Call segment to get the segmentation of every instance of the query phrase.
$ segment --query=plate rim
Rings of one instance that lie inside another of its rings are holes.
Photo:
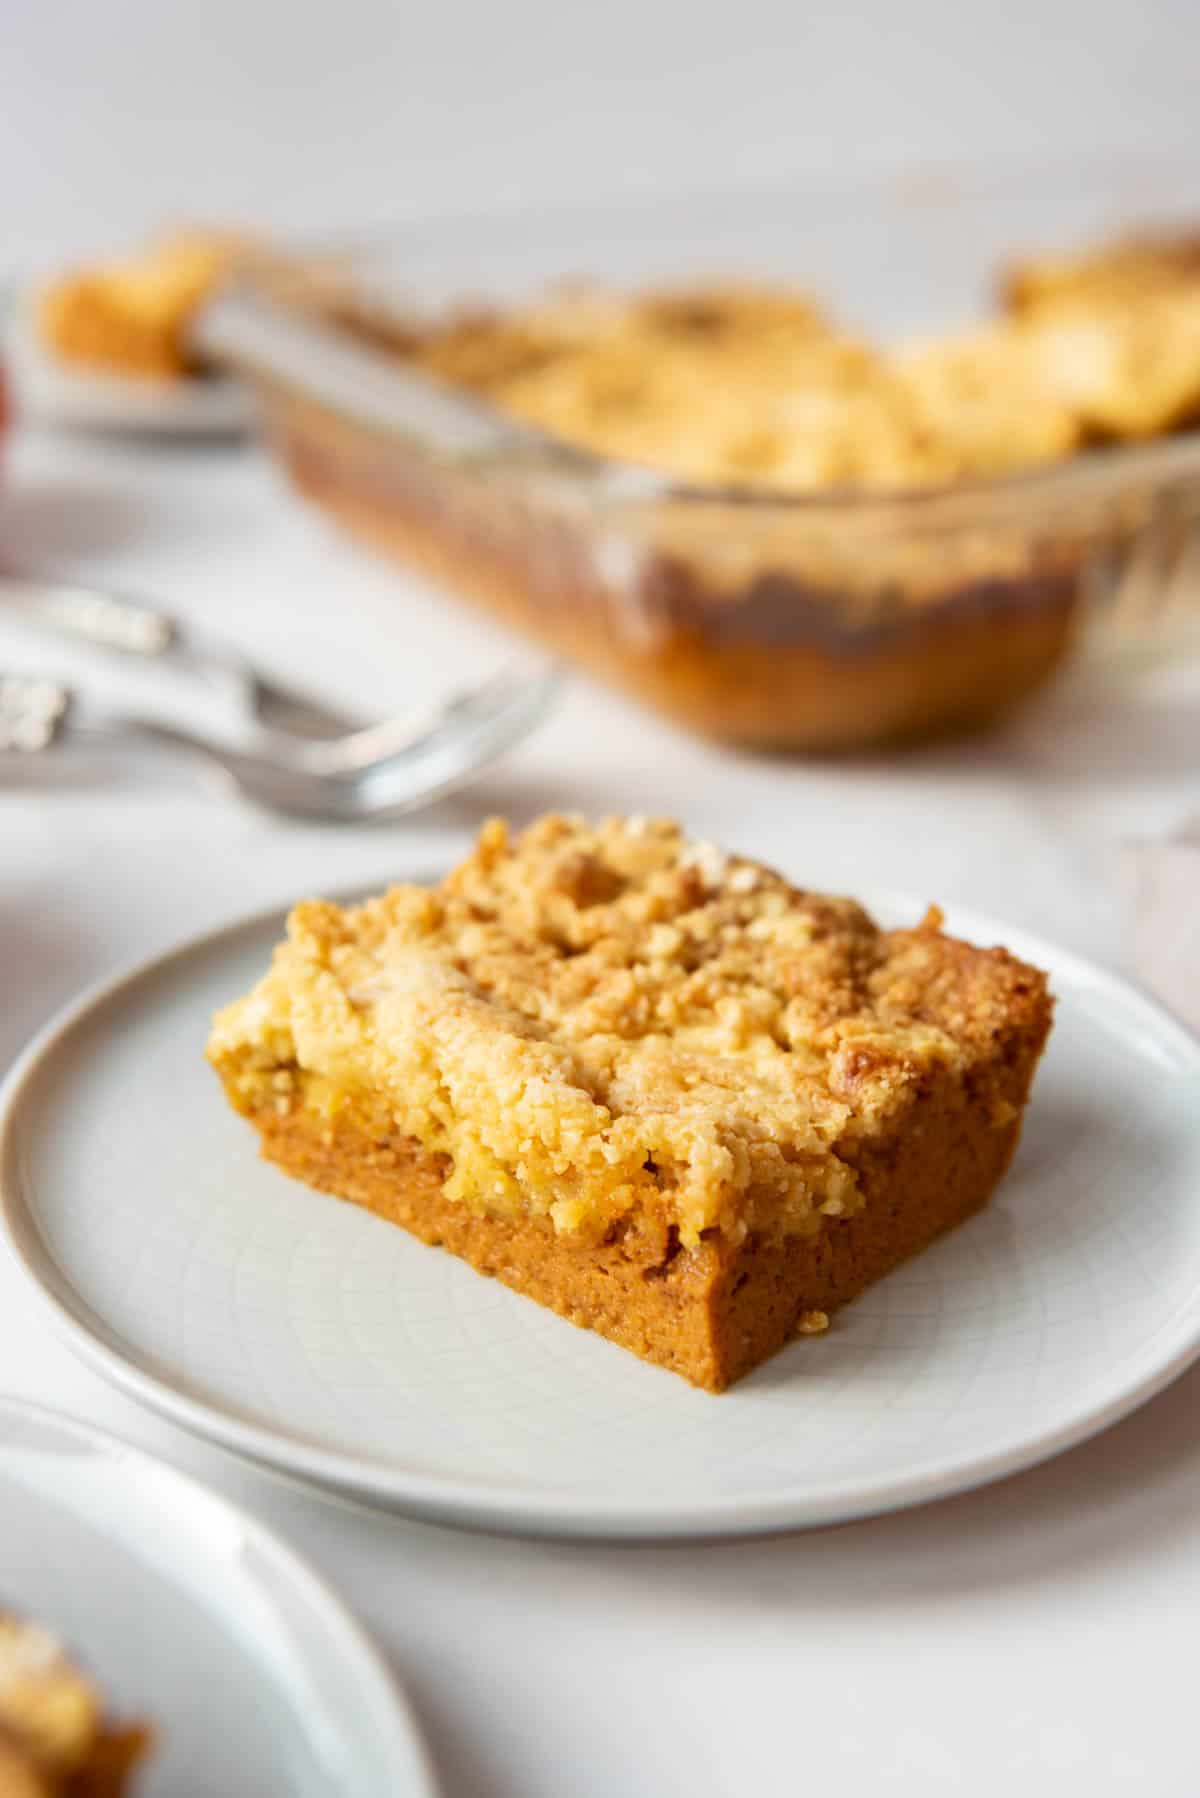
[[[35,323],[35,304],[41,286],[35,281],[9,291],[2,330],[3,344],[9,359],[12,386],[21,412],[84,434],[234,440],[246,437],[256,417],[246,385],[224,370],[203,379],[185,375],[173,383],[144,379],[116,371],[75,365],[57,358],[43,345]]]
[[[23,1195],[16,1151],[22,1103],[44,1063],[86,1021],[132,988],[158,980],[192,960],[203,960],[242,937],[282,929],[289,905],[275,903],[198,932],[92,982],[33,1035],[0,1084],[0,1238],[47,1325],[76,1358],[143,1407],[198,1437],[275,1473],[377,1509],[450,1526],[529,1537],[602,1542],[712,1540],[776,1534],[858,1521],[957,1496],[1034,1467],[1097,1436],[1163,1391],[1200,1357],[1200,1285],[1180,1313],[1166,1351],[1151,1370],[1102,1401],[1089,1403],[1057,1427],[986,1452],[967,1452],[923,1469],[826,1485],[815,1499],[800,1492],[754,1494],[691,1504],[683,1512],[677,1502],[606,1500],[570,1493],[541,1495],[492,1478],[428,1473],[321,1446],[245,1418],[146,1369],[103,1334],[104,1319],[89,1320],[89,1307],[52,1260]],[[974,942],[994,941],[1079,983],[1106,988],[1134,1005],[1200,1069],[1200,1038],[1140,982],[1029,931],[968,907],[945,904],[946,930]],[[907,890],[874,885],[858,896],[870,913],[922,915],[928,903]],[[382,881],[332,892],[344,904],[404,877],[393,869]]]
[[[351,1661],[359,1689],[367,1696],[379,1743],[386,1751],[390,1778],[416,1776],[423,1784],[413,1788],[414,1798],[436,1798],[439,1790],[428,1747],[408,1694],[370,1632],[327,1577],[280,1532],[216,1488],[158,1454],[70,1412],[23,1395],[0,1391],[0,1441],[8,1419],[27,1420],[62,1431],[121,1463],[154,1470],[156,1477],[186,1499],[189,1518],[199,1515],[205,1525],[220,1522],[268,1553],[271,1562],[308,1601],[310,1612],[318,1616],[340,1658]]]

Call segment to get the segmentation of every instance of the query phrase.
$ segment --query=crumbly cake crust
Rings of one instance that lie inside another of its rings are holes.
[[[786,1336],[983,1202],[1010,1155],[1051,1010],[1043,976],[999,950],[978,950],[944,936],[935,912],[917,930],[882,932],[854,902],[798,891],[772,870],[688,839],[670,822],[633,818],[599,824],[552,815],[513,840],[498,820],[485,828],[472,855],[435,890],[404,886],[349,911],[318,900],[296,907],[268,974],[215,1020],[208,1051],[234,1104],[257,1124],[269,1154],[307,1179],[393,1217],[557,1309],[712,1387],[726,1383]],[[776,1298],[766,1334],[733,1322],[766,1280]],[[684,1293],[694,1347],[670,1351]],[[737,1286],[743,1255],[759,1269],[759,1284]],[[608,1303],[596,1307],[595,1277],[610,1280]]]

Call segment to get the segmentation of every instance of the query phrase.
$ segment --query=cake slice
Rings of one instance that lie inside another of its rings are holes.
[[[797,1335],[823,1330],[831,1312],[984,1204],[1011,1160],[1052,1009],[1044,976],[999,948],[979,949],[944,934],[935,910],[914,930],[882,931],[857,903],[798,890],[771,869],[689,840],[671,822],[547,816],[514,839],[499,820],[486,825],[472,854],[434,890],[404,885],[353,909],[315,900],[295,907],[270,968],[252,991],[216,1017],[208,1051],[232,1104],[256,1126],[267,1158],[310,1184],[371,1209],[570,1319],[711,1391],[720,1391]]]
[[[37,327],[44,346],[63,363],[147,380],[174,381],[199,371],[187,335],[193,318],[247,251],[248,243],[234,234],[195,229],[177,232],[135,255],[65,274],[47,286],[37,302]]]
[[[140,1725],[120,1726],[107,1717],[99,1688],[72,1660],[55,1637],[38,1623],[0,1611],[0,1798],[122,1798],[134,1768],[150,1745],[150,1733]]]

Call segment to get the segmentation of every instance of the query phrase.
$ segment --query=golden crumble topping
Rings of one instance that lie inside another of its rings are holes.
[[[1037,361],[1044,387],[1053,391],[1078,419],[1082,435],[1093,440],[1144,440],[1191,423],[1200,413],[1200,286],[1191,291],[1166,290],[1092,301],[1064,301],[1017,322],[1013,329],[1023,331]]]
[[[515,313],[467,316],[433,332],[408,352],[433,374],[471,387],[514,416],[600,454],[640,461],[688,480],[797,489],[870,481],[887,484],[943,478],[953,472],[952,459],[927,430],[902,380],[875,348],[830,328],[809,296],[788,290],[713,286],[625,298],[599,290],[575,290]]]
[[[217,1015],[208,1054],[244,1109],[349,1106],[450,1159],[446,1193],[483,1212],[550,1215],[557,1227],[600,1240],[640,1206],[665,1215],[687,1247],[715,1228],[738,1240],[751,1230],[810,1233],[860,1207],[853,1148],[902,1114],[939,1066],[963,1073],[993,1054],[1016,997],[1043,991],[1042,977],[999,951],[980,952],[942,936],[935,913],[917,930],[882,933],[856,903],[797,890],[770,869],[689,840],[670,822],[547,816],[514,840],[500,821],[487,825],[470,857],[434,890],[404,885],[351,910],[315,900],[296,907],[270,970],[249,995]]]
[[[979,474],[1000,473],[1019,465],[1052,461],[1069,455],[1081,446],[1084,434],[1082,420],[1049,378],[1030,333],[1007,324],[990,324],[971,331],[910,345],[897,352],[895,362],[911,401],[932,439],[943,444],[958,470]]]
[[[632,457],[696,481],[766,484],[794,488],[819,487],[872,480],[898,484],[918,474],[927,479],[949,472],[949,463],[924,427],[907,391],[872,349],[848,339],[813,335],[784,348],[772,340],[751,347],[736,338],[661,344],[651,355],[632,343],[571,355],[503,382],[497,396],[512,414],[606,455]]]
[[[1178,428],[1200,414],[1200,239],[1180,236],[1123,243],[1074,258],[1046,258],[1016,266],[1005,281],[1006,313],[971,330],[891,348],[865,343],[832,323],[808,294],[782,288],[711,285],[625,297],[601,288],[575,287],[513,311],[465,313],[431,330],[397,334],[393,346],[440,378],[464,385],[525,422],[600,454],[647,464],[686,481],[794,492],[844,486],[902,488],[998,474],[1061,459],[1096,441],[1143,437]]]
[[[1028,313],[1048,307],[1084,301],[1108,302],[1200,283],[1200,234],[1187,230],[1125,237],[1081,253],[1047,255],[1025,259],[1003,272],[1000,294],[1006,310]]]

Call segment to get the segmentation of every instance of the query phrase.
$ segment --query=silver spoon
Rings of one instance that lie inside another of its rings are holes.
[[[269,729],[317,739],[337,738],[356,728],[361,721],[268,677],[234,647],[139,601],[62,581],[0,570],[0,607],[35,625],[99,649],[147,664],[175,666],[221,693],[236,715]]]
[[[243,745],[154,718],[102,706],[58,682],[23,676],[0,676],[0,755],[38,757],[69,739],[150,742],[182,750],[220,770],[244,796],[273,811],[308,819],[347,822],[385,818],[416,809],[462,785],[526,735],[546,715],[560,683],[557,669],[544,667],[534,672],[503,673],[416,716],[407,714],[327,742],[306,744],[281,733],[260,730]]]

